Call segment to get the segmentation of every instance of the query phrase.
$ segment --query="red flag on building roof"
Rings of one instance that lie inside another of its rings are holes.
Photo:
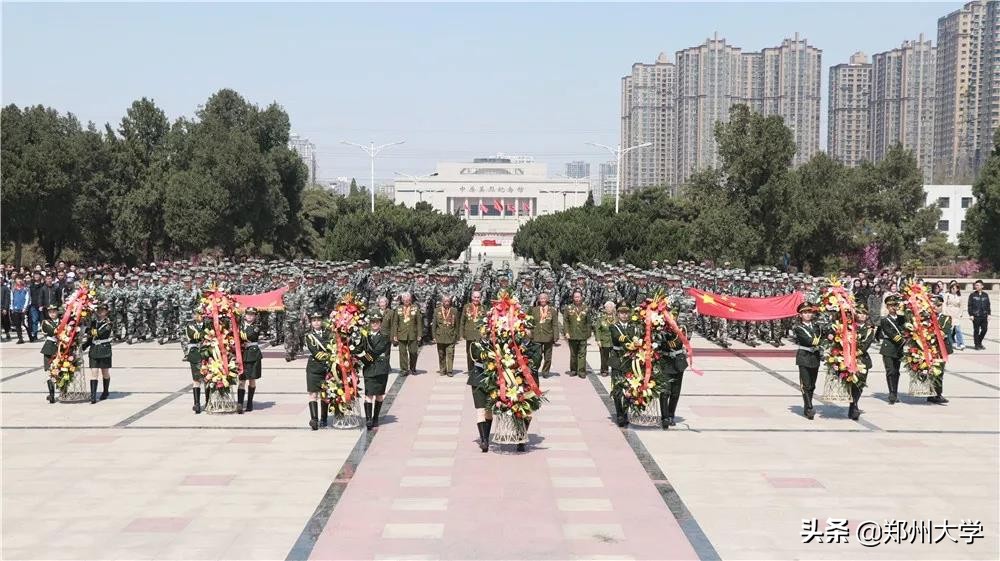
[[[507,208],[507,212],[512,214],[516,212],[516,203],[514,202],[510,202],[506,204]]]
[[[480,201],[479,206],[480,213],[485,215],[488,211],[488,207],[483,203],[481,202]]]
[[[494,208],[499,212],[503,212],[503,205],[500,199],[494,199]]]

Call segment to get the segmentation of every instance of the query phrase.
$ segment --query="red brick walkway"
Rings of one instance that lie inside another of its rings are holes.
[[[589,380],[560,376],[541,381],[550,401],[543,406],[530,430],[533,435],[527,452],[517,454],[510,445],[483,455],[478,448],[474,409],[464,373],[448,379],[434,374],[435,354],[423,348],[419,364],[426,373],[407,380],[389,413],[395,420],[382,426],[312,550],[312,559],[693,559],[697,556],[618,428],[609,421],[607,411]],[[564,370],[569,358],[557,356],[554,371]],[[456,357],[456,364],[464,364],[464,358]]]

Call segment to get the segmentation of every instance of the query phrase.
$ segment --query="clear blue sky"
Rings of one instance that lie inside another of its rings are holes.
[[[776,45],[797,31],[823,52],[823,145],[828,69],[860,49],[868,54],[892,48],[922,32],[936,42],[936,20],[963,3],[560,4],[3,4],[2,103],[41,104],[72,112],[85,121],[118,123],[131,100],[151,96],[171,119],[192,113],[216,90],[230,86],[258,105],[278,101],[290,114],[293,130],[318,145],[320,177],[355,176],[367,183],[368,159],[359,149],[339,144],[340,140],[388,142],[405,138],[407,144],[387,150],[377,163],[376,183],[392,180],[393,172],[429,174],[437,161],[465,160],[494,153],[527,154],[550,164],[550,172],[563,173],[563,163],[580,158],[595,165],[607,158],[583,142],[618,142],[620,79],[636,61],[652,62],[660,51],[669,53],[700,43],[715,32],[746,51]]]

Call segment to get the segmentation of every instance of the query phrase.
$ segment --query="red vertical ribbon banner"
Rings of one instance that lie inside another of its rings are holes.
[[[352,413],[358,396],[359,371],[362,367],[362,357],[366,351],[364,341],[368,334],[368,318],[364,304],[354,298],[354,294],[348,293],[337,304],[330,314],[329,328],[333,336],[327,348],[330,371],[324,382],[321,399],[336,419]]]
[[[80,287],[72,294],[65,304],[65,310],[56,329],[55,335],[57,343],[57,350],[49,366],[49,375],[58,390],[63,391],[71,382],[78,369],[79,363],[78,353],[81,342],[78,336],[83,323],[90,311],[95,294],[87,282],[82,282]]]
[[[485,388],[488,396],[493,403],[492,408],[495,414],[510,415],[517,419],[529,419],[541,405],[543,394],[520,347],[527,339],[527,331],[530,318],[521,308],[519,302],[506,291],[501,292],[482,321],[490,343],[484,366],[486,373]]]
[[[923,381],[929,376],[940,376],[948,356],[946,344],[937,318],[937,314],[931,304],[929,295],[923,285],[918,283],[912,283],[903,287],[902,291],[906,306],[904,325],[904,336],[908,347],[904,354],[905,361],[912,373]]]
[[[853,295],[836,279],[830,279],[830,286],[824,289],[820,299],[819,310],[830,319],[832,330],[823,343],[823,347],[827,349],[826,362],[831,371],[845,384],[857,384],[861,380],[858,374],[865,374],[867,370],[863,363],[858,363],[858,326],[855,319],[856,307]]]
[[[229,296],[225,291],[213,286],[202,298],[200,305],[202,315],[211,319],[211,327],[205,329],[205,345],[210,351],[210,355],[202,357],[201,372],[204,377],[206,386],[225,393],[238,382],[238,378],[244,369],[238,322],[239,302]],[[225,324],[220,320],[227,319]]]

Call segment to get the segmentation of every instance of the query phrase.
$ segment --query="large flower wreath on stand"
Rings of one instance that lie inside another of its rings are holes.
[[[821,343],[826,355],[827,375],[824,387],[823,398],[830,401],[851,401],[851,388],[856,385],[859,389],[865,386],[867,375],[867,368],[861,360],[858,348],[858,325],[855,318],[855,301],[853,295],[843,287],[839,280],[831,279],[830,286],[823,289],[820,299],[819,312],[830,327],[830,332]]]
[[[236,411],[236,403],[233,397],[232,389],[238,385],[238,379],[243,369],[242,351],[239,339],[239,317],[242,313],[238,302],[229,296],[226,291],[214,286],[204,293],[199,303],[198,310],[205,319],[201,349],[202,360],[200,369],[207,392],[211,392],[208,405],[204,410],[208,413],[232,413]]]
[[[341,428],[353,428],[362,426],[362,418],[360,394],[358,385],[362,369],[361,357],[365,354],[364,340],[367,336],[369,323],[364,303],[348,293],[338,303],[330,315],[329,327],[332,337],[327,347],[329,358],[330,368],[321,392],[321,399],[335,419],[333,427]]]
[[[666,377],[660,362],[661,357],[660,348],[672,324],[679,330],[671,315],[669,301],[661,292],[647,299],[633,310],[631,321],[638,331],[631,341],[626,341],[622,367],[624,375],[615,379],[612,388],[612,396],[621,396],[632,422],[642,425],[650,425],[658,423],[660,418],[659,397],[666,387]]]
[[[480,321],[480,329],[486,343],[484,361],[485,377],[484,386],[494,418],[491,440],[498,444],[519,444],[527,442],[527,430],[526,423],[542,405],[543,396],[521,347],[528,341],[527,331],[531,326],[532,317],[523,311],[517,299],[504,289],[493,303],[492,308]]]
[[[910,373],[910,381],[909,394],[916,396],[934,396],[934,383],[943,373],[945,362],[948,357],[944,336],[939,324],[937,314],[933,308],[925,286],[919,283],[913,282],[903,286],[902,293],[905,304],[903,334],[906,342],[904,349],[904,362]]]
[[[79,402],[89,400],[89,393],[83,369],[82,350],[84,339],[81,331],[94,305],[95,292],[85,280],[65,303],[65,309],[55,332],[57,350],[50,364],[48,373],[60,395],[58,399],[62,402]]]

